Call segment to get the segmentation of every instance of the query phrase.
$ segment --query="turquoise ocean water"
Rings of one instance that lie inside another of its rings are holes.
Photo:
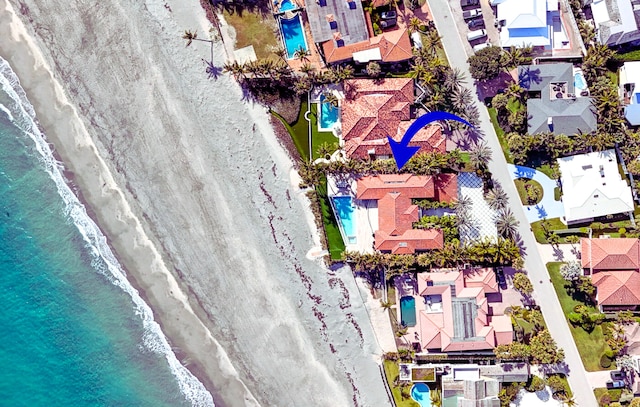
[[[178,363],[150,310],[127,280],[96,225],[88,218],[83,207],[64,182],[61,174],[62,166],[53,159],[50,148],[34,123],[34,113],[8,64],[0,57],[0,307],[0,406],[170,406],[213,405],[211,396],[197,379]]]

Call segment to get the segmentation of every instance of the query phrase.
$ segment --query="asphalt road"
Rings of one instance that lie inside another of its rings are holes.
[[[509,197],[511,208],[520,223],[519,230],[526,251],[525,268],[534,286],[536,301],[540,306],[550,332],[559,346],[564,349],[566,367],[560,368],[566,372],[577,404],[581,407],[596,407],[598,404],[588,381],[584,367],[546,269],[522,207],[515,187],[508,172],[507,165],[487,110],[474,95],[475,102],[479,105],[480,119],[478,127],[484,135],[484,140],[493,152],[493,158],[488,166],[495,180],[501,184]],[[447,0],[428,0],[434,21],[442,39],[443,46],[451,66],[460,68],[467,78],[465,85],[476,95],[470,74],[466,51],[468,47],[460,35]]]

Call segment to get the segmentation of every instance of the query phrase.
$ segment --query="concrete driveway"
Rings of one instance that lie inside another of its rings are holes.
[[[561,307],[532,233],[524,210],[521,205],[513,205],[513,212],[520,224],[518,231],[521,236],[522,249],[525,255],[525,266],[534,287],[534,294],[552,335],[559,347],[564,349],[566,368],[568,379],[579,406],[589,407],[598,405],[587,378],[583,364],[574,342]],[[434,21],[439,32],[442,36],[442,43],[451,66],[458,68],[470,79],[469,66],[467,62],[467,54],[465,46],[466,38],[460,38],[448,0],[428,0]],[[519,197],[512,181],[510,173],[486,108],[479,101],[470,80],[464,85],[472,90],[474,101],[479,107],[480,118],[478,128],[488,146],[493,152],[493,158],[488,165],[495,181],[501,184],[512,202],[519,202]]]
[[[531,179],[539,183],[543,189],[543,198],[538,204],[530,206],[528,205],[523,205],[525,209],[525,213],[529,223],[532,223],[546,218],[548,219],[560,217],[564,217],[564,207],[562,201],[556,201],[554,198],[554,190],[557,186],[556,180],[551,179],[545,174],[532,168],[510,164],[506,164],[513,180],[521,178],[526,178]]]

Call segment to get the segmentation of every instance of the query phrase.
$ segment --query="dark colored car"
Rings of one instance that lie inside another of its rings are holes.
[[[498,266],[495,270],[496,275],[496,279],[500,288],[502,289],[506,289],[507,287],[506,279],[504,273],[503,268]]]
[[[470,30],[478,28],[484,26],[484,20],[481,18],[477,19],[475,19],[468,22],[468,27]]]
[[[461,3],[461,7],[476,6],[480,5],[479,4],[479,0],[461,0],[460,5]]]
[[[614,381],[607,381],[606,384],[607,389],[614,389],[626,387],[624,381],[620,380],[616,380]]]
[[[380,16],[382,20],[394,20],[397,18],[397,14],[395,10],[389,10],[391,11],[386,11],[381,13]]]
[[[611,379],[615,381],[624,380],[625,375],[624,374],[623,372],[619,371],[611,371],[610,373]]]
[[[383,28],[389,28],[394,26],[397,24],[397,20],[395,18],[393,19],[385,20],[381,20],[380,23],[380,27]]]

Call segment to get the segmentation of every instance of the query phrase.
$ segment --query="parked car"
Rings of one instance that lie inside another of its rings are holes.
[[[487,36],[487,34],[485,30],[483,29],[479,29],[481,30],[470,31],[467,35],[468,41],[473,41]]]
[[[507,287],[506,279],[504,273],[503,268],[498,266],[495,270],[496,276],[496,280],[498,284],[501,289],[506,289]]]
[[[623,372],[619,371],[611,371],[610,374],[612,380],[617,381],[624,380],[625,375],[624,374]]]
[[[474,46],[473,47],[473,51],[476,52],[480,51],[481,50],[490,46],[491,46],[491,44],[487,42],[488,43],[481,43]]]
[[[624,388],[625,386],[625,382],[621,380],[615,380],[613,381],[607,381],[606,384],[607,389],[613,389]]]
[[[461,3],[461,7],[476,6],[480,5],[479,4],[479,0],[461,0],[460,5]]]
[[[385,28],[389,28],[394,26],[397,24],[397,20],[395,18],[393,19],[385,20],[381,20],[380,23],[380,27],[384,29]]]
[[[382,20],[390,20],[394,19],[394,21],[397,17],[397,14],[395,10],[389,10],[391,11],[386,11],[381,13],[380,16]]]
[[[413,32],[412,34],[411,32],[410,39],[412,40],[413,46],[417,49],[422,49],[423,46],[421,38],[421,34],[418,32]]]
[[[481,18],[477,19],[474,19],[468,22],[468,28],[471,30],[480,27],[484,26],[484,20]]]
[[[474,9],[472,10],[464,11],[463,13],[463,17],[466,21],[467,20],[482,16],[482,10],[480,9]]]

